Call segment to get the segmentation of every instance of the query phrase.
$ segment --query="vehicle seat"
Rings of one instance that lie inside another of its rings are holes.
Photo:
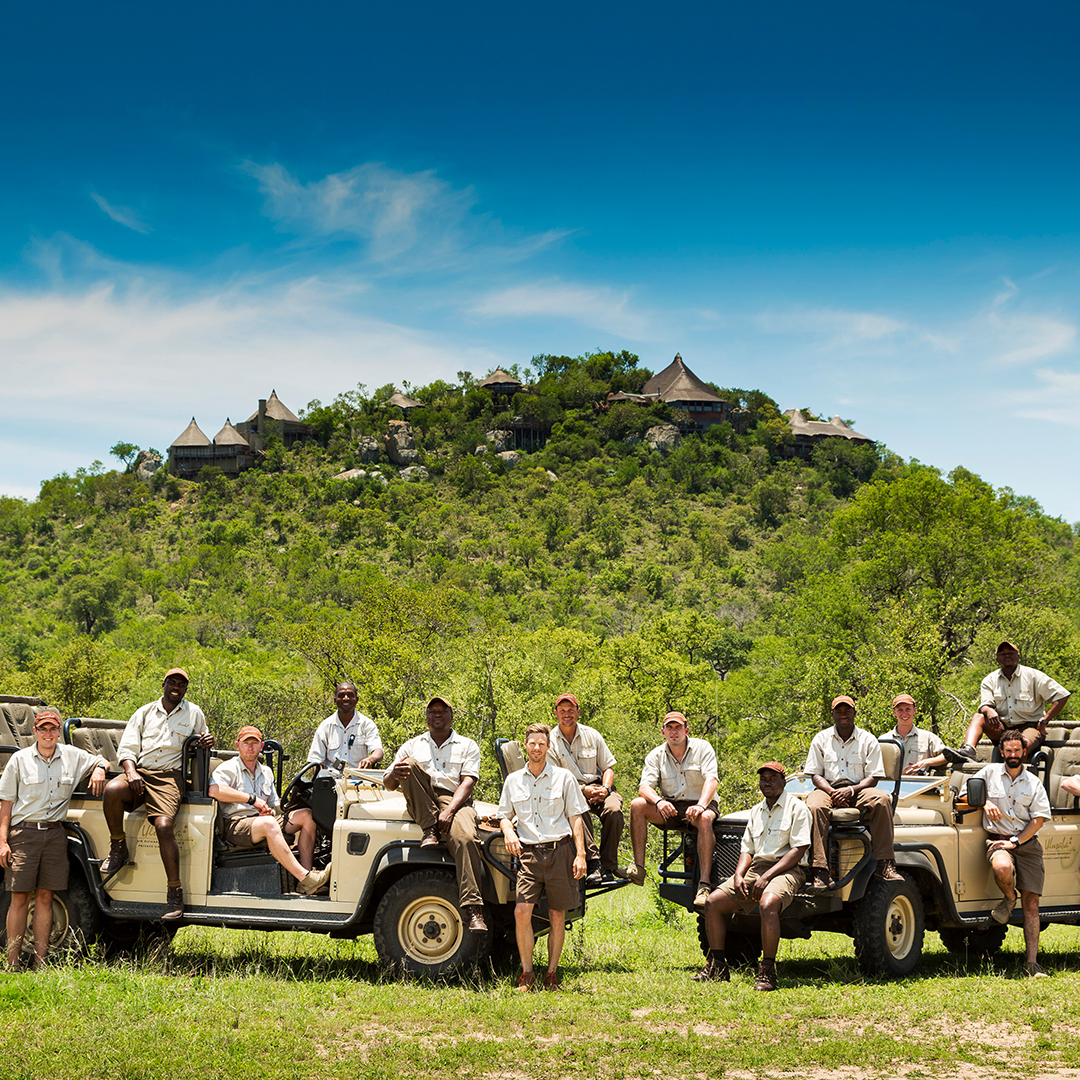
[[[1075,797],[1060,789],[1061,782],[1064,778],[1080,775],[1080,743],[1071,743],[1056,749],[1049,776],[1049,796],[1052,808],[1061,809],[1073,809],[1075,805]]]
[[[496,755],[504,780],[509,774],[525,768],[526,763],[519,741],[499,738],[495,742]]]

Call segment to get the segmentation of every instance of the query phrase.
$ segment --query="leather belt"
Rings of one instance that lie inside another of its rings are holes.
[[[41,831],[62,827],[63,821],[42,822],[22,821],[12,828],[21,828],[35,829]]]
[[[572,836],[565,836],[560,839],[555,841],[529,844],[523,844],[524,847],[531,851],[551,851],[557,848],[572,843]]]

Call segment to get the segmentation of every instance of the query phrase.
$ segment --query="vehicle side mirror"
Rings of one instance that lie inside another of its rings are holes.
[[[966,786],[966,800],[969,806],[973,808],[980,808],[986,806],[986,783],[985,778],[972,776],[968,780]]]

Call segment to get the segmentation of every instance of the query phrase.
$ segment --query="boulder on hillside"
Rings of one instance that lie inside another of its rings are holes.
[[[415,481],[427,480],[429,476],[427,469],[423,466],[409,466],[400,471],[400,478],[408,482]]]
[[[502,430],[493,430],[485,433],[485,438],[492,443],[496,452],[501,452],[512,450],[514,438],[512,431]]]
[[[645,433],[645,440],[652,449],[666,455],[679,447],[682,441],[682,437],[675,425],[667,424],[653,426]]]
[[[549,469],[545,470],[548,477],[552,482],[558,482],[558,476],[552,471]]]
[[[332,479],[337,480],[343,480],[364,479],[368,475],[366,471],[358,468],[354,468],[342,472],[333,476]]]
[[[385,448],[390,461],[399,466],[409,466],[421,461],[421,455],[415,448],[415,440],[412,427],[408,422],[401,420],[391,420],[388,425],[389,429],[385,441]]]
[[[520,454],[514,450],[506,450],[495,455],[504,463],[505,468],[509,471],[516,467],[520,460]]]
[[[161,456],[157,451],[141,450],[136,459],[134,467],[134,474],[137,480],[148,482],[163,466],[163,461]]]
[[[361,461],[365,463],[378,463],[381,453],[378,441],[372,436],[368,435],[361,437],[358,441],[358,455]]]

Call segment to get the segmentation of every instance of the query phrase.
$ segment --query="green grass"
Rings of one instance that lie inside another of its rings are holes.
[[[779,993],[754,993],[752,974],[739,970],[730,985],[698,986],[688,978],[700,965],[695,921],[683,912],[662,919],[646,890],[626,889],[591,904],[588,918],[570,931],[563,960],[564,986],[560,994],[516,994],[511,977],[477,974],[457,983],[395,982],[382,977],[371,941],[337,942],[306,934],[271,934],[186,928],[167,950],[127,962],[58,964],[38,973],[0,976],[0,1076],[3,1080],[213,1078],[495,1077],[516,1080],[550,1078],[825,1076],[990,1077],[1049,1075],[1080,1067],[1080,929],[1053,926],[1043,936],[1042,958],[1053,978],[1034,982],[1021,978],[1022,935],[1014,928],[993,965],[965,965],[945,952],[931,933],[916,977],[894,983],[860,977],[847,939],[833,934],[781,944]]]

